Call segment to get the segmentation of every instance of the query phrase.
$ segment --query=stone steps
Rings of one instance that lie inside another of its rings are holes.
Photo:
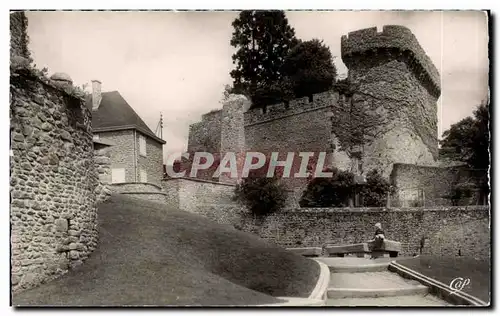
[[[390,272],[388,269],[391,259],[387,258],[382,258],[374,260],[352,257],[344,258],[321,258],[315,259],[326,263],[331,271],[330,282],[327,294],[327,306],[449,306],[450,304],[434,296],[429,294],[429,288],[423,285],[417,281],[404,278],[395,273]]]
[[[405,279],[397,275],[390,272],[365,272],[361,273],[331,273],[330,286],[328,290],[328,298],[351,298],[396,296],[415,295],[422,295],[427,294],[429,289],[417,282]]]
[[[328,299],[325,306],[336,306],[340,307],[353,306],[351,307],[360,306],[377,306],[381,307],[398,306],[412,306],[416,307],[433,306],[452,306],[452,305],[431,295],[410,295],[406,296],[378,297],[354,298]]]
[[[362,258],[351,257],[339,258],[320,257],[316,259],[326,264],[327,264],[331,272],[346,273],[379,272],[387,271],[391,260],[369,260]]]

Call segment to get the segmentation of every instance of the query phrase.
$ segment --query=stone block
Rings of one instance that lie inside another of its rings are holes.
[[[348,254],[355,253],[362,253],[369,252],[369,248],[367,243],[357,243],[359,244],[341,245],[327,245],[325,248],[326,254],[330,256],[335,256]]]
[[[302,247],[298,248],[287,248],[287,250],[296,254],[308,257],[316,257],[321,256],[322,252],[322,248],[318,247]]]
[[[20,283],[21,279],[22,279],[22,275],[20,274],[12,274],[11,277],[11,284],[14,285],[18,285],[16,284]]]
[[[69,259],[74,260],[80,259],[79,258],[79,252],[75,250],[71,250],[69,253]]]
[[[399,242],[394,241],[386,239],[385,239],[382,244],[380,248],[378,250],[382,251],[391,252],[397,252],[397,253],[401,252],[401,243]],[[373,244],[373,241],[370,241],[368,244],[371,250],[371,248]]]
[[[67,232],[68,230],[68,221],[65,219],[56,219],[55,221],[56,229],[57,231],[62,232]]]

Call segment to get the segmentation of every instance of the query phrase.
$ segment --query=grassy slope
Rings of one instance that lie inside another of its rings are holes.
[[[490,260],[479,261],[472,258],[458,257],[420,256],[414,258],[397,260],[397,262],[413,270],[443,283],[449,285],[452,280],[459,277],[466,278],[470,278],[470,284],[463,289],[462,291],[474,296],[486,302],[490,302],[490,291],[491,287],[490,282]]]
[[[214,223],[203,217],[167,208],[162,205],[120,196],[113,196],[111,200],[99,206],[100,231],[100,245],[83,265],[57,280],[13,296],[13,304],[18,305],[232,305],[276,303],[277,299],[271,296],[298,296],[307,297],[314,287],[319,275],[319,267],[315,262],[270,245],[253,235],[238,231],[231,227]]]

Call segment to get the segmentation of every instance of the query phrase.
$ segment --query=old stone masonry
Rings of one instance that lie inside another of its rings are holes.
[[[361,176],[375,168],[386,177],[390,176],[395,164],[407,164],[417,166],[436,166],[438,155],[437,102],[441,91],[439,73],[410,30],[404,26],[383,26],[382,32],[372,28],[354,31],[340,39],[342,58],[349,70],[348,78],[354,88],[353,95],[346,95],[333,90],[292,101],[249,110],[250,102],[237,99],[228,101],[222,109],[205,114],[201,121],[190,126],[188,152],[207,151],[222,153],[230,151],[286,152],[331,152],[330,164],[341,169],[357,170],[358,165],[363,165],[358,172]],[[356,127],[363,132],[362,145],[353,147],[346,144],[353,131],[347,124],[356,118],[361,126]],[[286,179],[292,190],[303,190],[306,179]]]
[[[105,198],[103,192],[104,188],[99,180],[102,166],[94,161],[91,121],[91,111],[86,107],[83,96],[78,89],[72,86],[71,78],[63,74],[57,74],[48,79],[42,71],[32,68],[27,43],[26,29],[27,21],[23,12],[11,13],[11,50],[10,99],[11,139],[10,180],[11,208],[10,212],[11,232],[11,281],[14,291],[30,288],[65,273],[70,268],[81,264],[97,246],[98,236],[96,203],[98,198]]]

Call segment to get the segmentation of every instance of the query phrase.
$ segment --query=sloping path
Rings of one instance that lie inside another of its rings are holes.
[[[219,225],[200,216],[169,208],[162,205],[118,195],[99,206],[99,245],[84,264],[56,280],[29,290],[13,295],[12,302],[14,306],[136,306],[151,305],[155,306],[176,305],[204,306],[209,305],[256,305],[280,303],[278,296],[302,297],[300,291],[312,292],[319,274],[319,267],[315,262],[269,245],[255,236],[241,232],[227,225]]]
[[[405,279],[394,273],[388,271],[387,268],[391,260],[388,258],[382,258],[374,260],[362,258],[355,258],[348,257],[344,258],[321,258],[320,260],[328,264],[331,271],[330,288],[329,286],[327,305],[330,306],[450,306],[450,304],[430,294],[429,289],[416,281]]]

